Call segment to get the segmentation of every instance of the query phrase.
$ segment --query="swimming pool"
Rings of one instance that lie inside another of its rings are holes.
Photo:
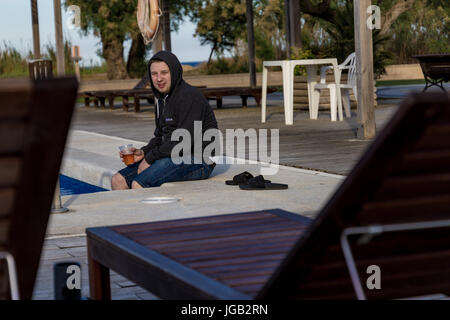
[[[67,195],[82,194],[98,192],[107,191],[109,190],[87,183],[70,177],[60,174],[60,193],[62,196]]]

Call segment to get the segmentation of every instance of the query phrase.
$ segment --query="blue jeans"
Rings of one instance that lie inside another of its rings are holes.
[[[214,166],[203,163],[200,164],[188,163],[175,164],[170,158],[164,158],[157,160],[146,169],[139,174],[137,172],[140,162],[138,162],[126,167],[118,172],[125,178],[127,185],[131,188],[132,181],[135,181],[144,188],[161,186],[164,182],[172,182],[208,179],[213,170]]]

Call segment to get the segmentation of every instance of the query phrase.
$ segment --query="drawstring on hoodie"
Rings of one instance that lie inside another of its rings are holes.
[[[158,120],[159,118],[159,99],[155,99],[156,107],[157,115]]]
[[[157,114],[157,115],[158,120],[160,116],[159,103],[159,99],[155,99]],[[167,97],[168,99],[168,93],[163,99],[164,105],[165,107],[166,101]]]

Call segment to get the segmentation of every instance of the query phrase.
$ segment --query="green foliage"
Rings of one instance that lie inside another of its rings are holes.
[[[235,57],[228,58],[220,57],[215,60],[211,60],[209,64],[205,63],[198,67],[198,72],[201,74],[223,74],[242,73],[249,72],[248,59],[243,56],[233,56]]]
[[[100,73],[106,73],[107,71],[107,67],[105,63],[104,62],[100,65],[92,65],[85,67],[80,67],[80,74],[82,78],[83,76],[84,75],[92,75]]]
[[[209,63],[214,53],[218,56],[222,55],[227,50],[232,49],[237,40],[242,34],[245,27],[246,20],[245,13],[245,5],[239,0],[213,0],[205,2],[205,5],[198,8],[198,22],[196,32],[196,36],[200,37],[201,45],[208,44],[212,46]]]
[[[258,50],[258,40],[264,39],[268,46],[272,47],[272,52],[270,56],[270,60],[278,60],[286,57],[285,44],[284,19],[284,0],[263,0],[261,1],[256,1],[254,9],[255,40]],[[263,55],[259,56],[262,58]]]
[[[5,43],[4,42],[3,47],[4,48],[0,47],[0,77],[13,77],[26,76],[28,73],[28,65],[26,59],[21,55],[19,51]]]
[[[134,32],[137,25],[136,20],[137,1],[133,0],[66,0],[64,4],[66,8],[71,5],[76,5],[80,7],[81,15],[81,28],[86,35],[90,30],[94,30],[94,35],[102,37],[102,40],[114,40],[120,38],[125,38],[125,34],[129,32]]]
[[[387,65],[392,64],[393,60],[395,56],[394,53],[385,48],[387,44],[390,39],[389,35],[382,36],[379,30],[374,30],[372,35],[373,45],[373,67],[375,76],[378,77],[384,72]]]
[[[181,22],[187,17],[198,23],[196,33],[202,44],[211,45],[210,64],[199,69],[204,73],[225,73],[248,72],[248,59],[245,8],[245,0],[186,0],[184,1],[170,1],[171,21],[172,30],[176,30]],[[378,30],[373,30],[374,65],[375,73],[380,74],[387,63],[418,63],[411,56],[415,54],[427,53],[450,52],[450,7],[447,0],[415,0],[413,8],[403,13],[392,25],[388,33],[382,36]],[[146,56],[150,48],[138,43],[139,35],[136,19],[137,0],[66,0],[64,6],[75,4],[81,8],[81,31],[86,34],[92,30],[96,36],[101,37],[102,47],[98,54],[106,60],[106,64],[97,68],[104,71],[105,66],[117,68],[117,57],[123,57],[123,42],[128,39],[132,39],[132,49],[129,54],[126,70],[130,76],[140,77],[146,69]],[[301,0],[301,7],[305,10],[318,11],[328,7],[327,14],[303,14],[302,36],[303,50],[291,52],[291,59],[336,57],[340,63],[354,50],[353,0]],[[284,0],[253,0],[256,59],[257,70],[261,70],[261,62],[265,60],[280,60],[286,58],[286,39],[284,31]],[[0,49],[0,76],[7,74],[28,74],[27,58],[16,50],[6,47]],[[372,4],[380,5],[382,16],[400,0],[372,0]],[[73,66],[70,56],[70,43],[65,42],[66,73],[73,73]],[[53,60],[56,66],[53,49],[47,45],[47,56]],[[233,58],[223,58],[227,51],[235,54]],[[305,73],[301,68],[296,67],[296,74]],[[85,69],[80,72],[93,72],[94,69]],[[215,53],[217,60],[211,59]]]
[[[314,56],[311,51],[312,50],[305,50],[292,48],[291,53],[291,60],[311,59],[313,60]],[[307,74],[306,67],[307,66],[296,66],[294,70],[294,75],[305,75]]]
[[[418,63],[411,55],[417,54],[450,52],[450,7],[447,1],[431,0],[416,0],[413,8],[401,15],[392,26],[390,32],[391,39],[387,45],[387,49],[395,53],[394,63]]]
[[[0,78],[21,77],[28,77],[29,75],[28,62],[33,59],[33,52],[28,52],[27,54],[23,54],[10,45],[4,43],[2,49],[0,46]],[[74,74],[74,66],[73,61],[71,58],[71,43],[67,40],[64,44],[64,50],[65,72],[67,75]],[[56,74],[57,65],[56,62],[56,49],[50,44],[46,44],[44,47],[46,52],[42,54],[42,59],[51,59],[53,66],[53,73]],[[94,66],[91,61],[91,67],[80,67],[80,74],[82,75],[93,74],[106,71],[106,65]]]
[[[337,9],[334,23],[326,22],[322,22],[325,30],[329,36],[328,42],[324,47],[329,56],[336,57],[339,63],[343,62],[349,54],[355,51],[353,2],[348,0],[345,4]],[[384,67],[392,61],[394,55],[383,47],[389,39],[389,36],[382,36],[379,30],[374,29],[372,33],[373,56],[374,66],[374,73],[377,77],[384,72]]]
[[[108,66],[108,79],[121,79],[127,77],[127,72],[124,65],[123,48],[123,44],[126,39],[136,37],[139,32],[136,16],[137,4],[137,0],[66,0],[65,7],[72,5],[76,5],[80,7],[81,15],[81,28],[85,35],[92,30],[95,36],[99,36],[102,43],[102,48],[100,52],[100,56],[105,59]],[[133,57],[131,66],[133,70],[140,63],[134,60],[144,60],[145,54],[138,57]]]
[[[108,67],[108,77],[117,78],[122,78],[125,73],[133,77],[141,77],[146,72],[147,56],[151,48],[151,45],[144,46],[137,23],[136,15],[137,7],[137,0],[66,0],[65,3],[66,8],[72,4],[79,5],[81,13],[81,28],[83,33],[86,34],[92,30],[95,36],[101,37],[102,49],[97,52],[98,55],[106,60]],[[202,2],[198,0],[187,0],[185,1],[169,1],[169,9],[171,14],[170,21],[172,30],[178,30],[179,25],[183,20],[183,15],[185,15]],[[128,55],[126,68],[126,73],[123,59],[123,42],[130,39],[132,40],[131,48]],[[160,4],[162,7],[162,0]]]
[[[335,23],[324,23],[326,31],[330,37],[331,45],[333,49],[332,56],[337,58],[338,61],[344,61],[347,56],[351,53],[355,51],[354,38],[354,26],[353,1],[347,1],[344,6],[336,10],[336,14]]]
[[[147,54],[148,48],[144,43],[143,39],[140,34],[136,34],[132,39],[132,42],[129,54],[126,68],[129,76],[133,78],[140,78],[147,73],[147,62],[145,58]]]
[[[377,80],[376,82],[376,86],[387,86],[404,85],[423,84],[424,84],[427,82],[423,79],[413,79],[409,80]]]
[[[65,74],[67,75],[71,75],[75,74],[74,65],[73,61],[71,57],[71,48],[72,46],[70,42],[66,40],[64,43],[64,60]],[[52,60],[53,70],[54,74],[56,74],[57,66],[56,55],[56,51],[54,47],[50,44],[47,44],[44,46],[47,52],[41,57],[43,58],[50,59]]]
[[[271,39],[267,37],[268,36],[259,29],[258,29],[254,31],[255,39],[255,52],[256,58],[263,60],[274,60],[275,58],[275,48],[272,46]]]
[[[248,61],[248,51],[245,45],[245,50],[239,50],[240,43],[247,43],[246,20],[245,11],[246,13],[245,1],[239,0],[211,0],[207,1],[195,0],[188,0],[186,6],[192,11],[189,15],[192,21],[197,22],[196,36],[200,36],[201,44],[209,44],[212,48],[208,63],[210,70],[203,72],[210,73],[219,72],[219,70],[229,73],[235,72],[241,70],[248,70],[248,65],[244,65],[244,61]],[[260,1],[254,1],[254,13],[255,47],[256,62],[257,70],[261,70],[262,60],[271,60],[285,58],[285,40],[283,25],[283,0],[262,0]],[[224,59],[223,56],[226,51],[232,51],[237,50],[239,58]],[[211,61],[214,52],[219,59]]]
[[[429,53],[450,52],[450,7],[447,0],[415,0],[413,8],[403,12],[391,26],[387,34],[381,35],[379,30],[374,30],[372,34],[374,53],[374,70],[377,75],[382,73],[385,65],[395,63],[401,64],[406,63],[417,63],[412,54]],[[302,16],[306,22],[302,30],[302,38],[304,47],[310,49],[317,57],[330,56],[336,56],[340,62],[350,53],[354,51],[353,32],[353,0],[342,0],[340,1],[330,1],[330,6],[334,8],[336,14],[331,18],[325,16],[313,17],[307,14]],[[396,4],[399,0],[373,0],[372,4],[380,6],[382,16]],[[318,6],[326,1],[316,0],[310,2]]]
[[[190,18],[191,21],[198,21],[199,17],[198,15],[199,9],[204,5],[205,1],[203,0],[184,0],[182,1],[169,1],[170,10],[170,14],[171,30],[174,31],[178,31],[180,23],[186,20],[186,17]]]

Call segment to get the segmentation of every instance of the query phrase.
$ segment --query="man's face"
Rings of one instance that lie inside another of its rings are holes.
[[[163,94],[169,93],[171,86],[171,76],[170,71],[168,66],[165,62],[161,61],[156,61],[151,64],[150,69],[150,70],[152,81],[157,90]]]

